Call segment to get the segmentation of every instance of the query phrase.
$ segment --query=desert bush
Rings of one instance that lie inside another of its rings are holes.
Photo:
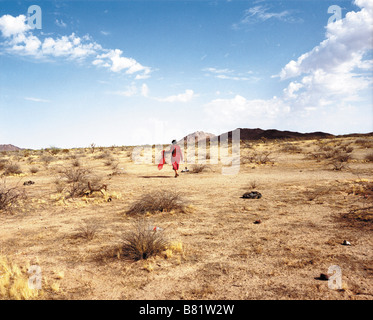
[[[148,224],[143,220],[139,220],[134,223],[133,230],[126,232],[123,238],[122,253],[125,258],[136,261],[139,260],[148,259],[149,257],[157,255],[166,250],[168,243],[165,237],[163,232],[155,230]]]
[[[373,162],[373,152],[372,152],[368,154],[363,158],[367,161],[372,162]]]
[[[281,150],[282,152],[295,153],[301,153],[302,151],[302,149],[300,147],[290,143],[286,143],[282,146]]]
[[[17,187],[7,187],[6,184],[5,180],[1,183],[0,188],[0,211],[2,211],[6,212],[11,211],[13,205],[23,198],[25,198],[25,195],[23,191],[16,186]]]
[[[80,168],[72,167],[70,168],[66,168],[62,169],[60,173],[61,175],[61,179],[65,181],[67,186],[65,190],[71,198],[82,196],[88,191],[88,183],[91,179],[90,175],[91,171],[85,168]]]
[[[29,169],[30,173],[35,174],[38,172],[39,172],[39,168],[34,166]]]
[[[47,167],[48,167],[51,162],[55,160],[53,156],[49,155],[44,155],[40,157],[41,162],[43,162],[46,168]]]
[[[200,173],[202,172],[207,168],[206,165],[202,164],[195,164],[191,167],[191,171],[189,172],[196,173]]]
[[[106,151],[104,152],[103,152],[99,154],[94,157],[96,159],[106,159],[111,158],[111,156],[110,152]]]
[[[259,151],[255,151],[248,154],[244,155],[241,156],[241,161],[243,164],[248,163],[264,164],[273,163],[273,160],[270,155],[271,155],[271,152],[267,151],[257,152]]]
[[[8,161],[4,159],[0,159],[0,170],[4,170],[6,166],[6,165],[8,162]]]
[[[179,194],[175,192],[167,191],[155,191],[144,195],[129,208],[126,213],[129,215],[141,214],[163,212],[167,212],[176,211],[185,212],[186,208],[183,200]]]
[[[71,164],[73,167],[80,167],[81,165],[80,161],[78,159],[74,159]]]
[[[356,144],[363,148],[372,148],[373,146],[373,140],[365,138],[360,138],[355,140],[355,144]]]
[[[22,172],[22,171],[19,164],[15,163],[10,163],[6,165],[4,169],[4,173],[2,173],[6,176],[7,175],[21,174]]]
[[[82,238],[88,240],[92,240],[96,237],[99,230],[99,227],[96,222],[83,222],[79,227],[75,236],[77,238]]]

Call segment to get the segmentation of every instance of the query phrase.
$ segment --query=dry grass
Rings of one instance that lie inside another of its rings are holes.
[[[0,186],[0,211],[7,212],[11,211],[13,206],[20,200],[25,198],[25,193],[18,187],[17,186],[13,187],[7,187],[4,179],[2,183]]]
[[[153,230],[152,226],[147,223],[144,219],[140,219],[134,223],[131,231],[126,232],[123,238],[122,254],[124,258],[135,261],[140,260],[147,259],[153,256],[158,255],[162,252],[166,250],[168,243],[165,239],[164,233],[160,231]]]
[[[21,268],[4,257],[0,256],[0,300],[21,300],[36,299],[40,293],[38,289],[30,288],[29,285],[27,272],[27,268]]]
[[[163,212],[171,212],[175,211],[180,212],[185,212],[186,207],[182,198],[179,193],[170,191],[156,191],[149,193],[145,194],[129,208],[126,213],[127,215],[144,214],[153,214]]]

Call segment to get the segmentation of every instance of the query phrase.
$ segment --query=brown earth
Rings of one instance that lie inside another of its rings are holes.
[[[0,255],[22,268],[34,264],[41,267],[43,286],[35,299],[317,299],[373,299],[373,263],[372,210],[367,208],[372,206],[373,163],[366,160],[366,155],[372,152],[373,138],[365,138],[363,143],[356,138],[333,139],[289,142],[258,142],[242,146],[240,172],[236,175],[222,175],[222,165],[207,165],[201,173],[181,173],[175,180],[170,164],[158,171],[156,164],[136,164],[131,161],[131,147],[119,147],[102,150],[81,149],[53,155],[53,159],[48,165],[40,151],[7,153],[1,159],[19,163],[24,174],[5,177],[7,186],[15,186],[26,191],[27,199],[12,205],[13,209],[0,212]],[[188,208],[185,213],[174,211],[145,215],[150,224],[164,229],[165,236],[179,248],[145,260],[127,261],[120,254],[123,234],[132,228],[136,218],[127,216],[124,212],[138,199],[146,193],[161,190],[179,192]],[[58,194],[56,178],[63,167],[69,167],[78,159],[77,168],[89,168],[109,186],[105,196],[98,192],[88,197],[67,199]],[[321,146],[335,148],[344,145],[352,146],[351,159],[342,170],[334,170],[328,160],[310,157],[310,153],[317,153]],[[342,273],[342,288],[329,289],[328,282],[317,279],[321,273],[328,274],[329,266],[339,266]],[[90,222],[99,228],[91,240],[82,236],[79,229],[83,222]],[[262,194],[261,199],[242,199],[243,193],[256,190]],[[259,154],[269,152],[267,161],[256,161],[246,155],[253,153]],[[105,159],[96,157],[106,151],[114,158],[111,165]],[[24,187],[22,182],[30,180],[36,183]],[[29,173],[31,166],[40,170],[33,174]],[[0,289],[0,298],[10,298],[4,293]],[[350,246],[341,245],[344,240],[350,241]]]

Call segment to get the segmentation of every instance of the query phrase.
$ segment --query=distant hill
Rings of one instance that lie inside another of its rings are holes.
[[[18,147],[10,144],[0,144],[0,151],[15,151],[20,150],[22,149]]]
[[[253,129],[243,128],[238,128],[233,131],[240,129],[240,140],[246,141],[253,140],[259,140],[263,138],[271,140],[278,139],[304,139],[325,138],[329,138],[334,137],[334,135],[327,133],[322,132],[302,133],[290,131],[284,131],[273,129],[265,130],[258,128]],[[224,134],[220,134],[222,135],[216,136],[210,140],[214,141],[221,138]],[[229,131],[224,135],[228,134],[228,138],[231,139],[232,131]]]
[[[211,139],[215,137],[215,135],[211,133],[207,133],[202,131],[197,131],[195,132],[190,134],[179,140],[177,143],[181,145],[186,142],[186,143],[190,143],[201,140],[207,140]]]

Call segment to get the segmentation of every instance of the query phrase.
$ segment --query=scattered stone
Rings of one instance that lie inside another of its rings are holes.
[[[325,274],[321,273],[319,278],[317,279],[320,280],[325,281],[329,280],[329,276]]]
[[[342,244],[343,245],[350,246],[351,244],[349,241],[345,240],[344,240]]]
[[[244,194],[243,194],[242,198],[247,199],[260,199],[262,196],[259,192],[255,191],[250,191],[252,192],[247,192]]]
[[[35,182],[34,182],[30,180],[31,181],[27,181],[23,183],[24,186],[31,185],[35,184]]]
[[[261,222],[261,220],[258,220],[254,221],[254,224],[260,224]]]

